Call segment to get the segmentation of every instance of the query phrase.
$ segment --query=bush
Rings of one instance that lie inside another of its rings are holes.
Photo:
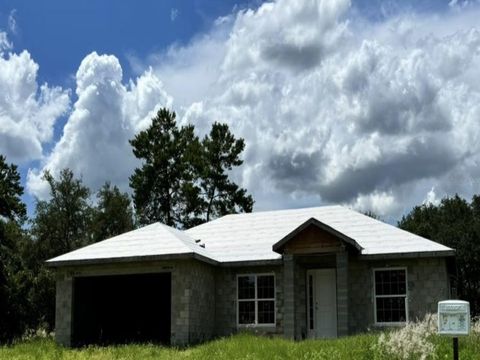
[[[404,360],[417,359],[423,360],[436,358],[435,352],[436,348],[433,339],[437,331],[437,314],[427,314],[423,320],[418,322],[409,322],[404,327],[381,334],[375,346],[377,351],[394,359]]]

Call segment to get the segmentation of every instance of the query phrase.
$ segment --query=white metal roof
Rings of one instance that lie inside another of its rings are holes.
[[[177,255],[196,254],[208,258],[210,257],[205,250],[184,232],[165,225],[160,223],[155,223],[114,237],[76,250],[49,260],[47,262],[56,263],[74,261],[99,260],[102,259],[115,259],[139,257],[169,255]]]
[[[271,260],[280,259],[281,255],[272,250],[272,246],[303,224],[313,218],[356,242],[361,249],[361,255],[369,255],[421,253],[451,253],[452,249],[341,206],[326,206],[322,207],[289,210],[285,210],[229,215],[184,231],[177,230],[162,224],[156,223],[71,252],[48,261],[52,263],[65,263],[75,261],[169,255],[193,254],[219,262],[234,262]],[[205,247],[201,247],[195,240],[200,240]]]
[[[207,251],[219,261],[228,262],[279,259],[281,255],[272,251],[272,246],[311,218],[315,219],[354,240],[362,248],[361,255],[370,255],[453,251],[450,248],[400,229],[357,212],[341,206],[326,206],[320,207],[229,215],[184,231],[194,239],[200,239],[205,243]]]

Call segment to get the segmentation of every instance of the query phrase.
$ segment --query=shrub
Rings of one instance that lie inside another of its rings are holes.
[[[427,314],[423,320],[418,322],[409,322],[402,328],[383,333],[379,337],[374,349],[392,359],[399,359],[403,360],[418,359],[422,360],[431,359],[435,359],[435,345],[432,340],[437,331],[437,314]]]

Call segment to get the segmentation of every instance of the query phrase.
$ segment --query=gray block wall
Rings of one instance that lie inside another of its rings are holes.
[[[295,307],[296,303],[295,298],[296,298],[295,293],[295,270],[296,266],[295,265],[294,256],[287,253],[284,257],[284,276],[283,280],[284,298],[284,336],[288,339],[294,339],[296,326],[295,321]]]
[[[83,276],[94,276],[151,273],[160,272],[170,272],[172,277],[171,300],[171,344],[176,345],[183,345],[198,342],[212,337],[214,333],[215,315],[215,269],[211,266],[195,260],[179,260],[174,261],[131,263],[122,263],[103,265],[94,265],[63,268],[57,270],[56,291],[56,336],[57,342],[65,346],[71,346],[72,336],[73,315],[72,307],[74,283],[76,277]]]
[[[188,344],[198,343],[210,339],[215,335],[215,270],[212,266],[199,262],[190,262],[186,269],[185,278],[190,279],[188,290],[188,296],[189,320],[188,328],[189,333]]]
[[[437,301],[449,298],[448,275],[445,258],[404,259],[367,261],[361,260],[346,253],[336,253],[333,263],[329,257],[310,257],[303,263],[291,255],[284,255],[284,265],[274,265],[233,267],[215,267],[196,260],[175,260],[158,262],[124,263],[104,265],[62,268],[57,271],[56,310],[56,338],[59,343],[67,346],[71,346],[73,285],[75,277],[82,276],[133,274],[153,272],[170,272],[172,277],[171,340],[172,345],[184,345],[203,341],[213,337],[229,335],[249,328],[237,327],[237,275],[242,274],[275,273],[276,310],[276,326],[252,329],[257,333],[276,334],[293,339],[304,339],[307,334],[306,303],[306,270],[312,268],[335,267],[337,274],[337,315],[339,336],[355,333],[374,328],[373,285],[373,269],[390,266],[406,266],[408,279],[408,304],[410,320],[422,317],[428,312],[436,312]]]
[[[265,266],[224,267],[217,268],[216,275],[216,305],[215,336],[226,336],[241,331],[252,331],[263,334],[283,334],[284,323],[285,319],[284,314],[284,289],[283,266],[279,265],[269,265]],[[237,275],[242,274],[257,274],[259,273],[273,273],[275,276],[275,290],[276,300],[275,304],[276,318],[276,327],[259,327],[255,329],[247,327],[237,327]]]
[[[445,258],[419,258],[417,259],[407,259],[364,261],[351,259],[349,263],[349,314],[348,321],[350,334],[356,333],[378,328],[374,323],[374,285],[373,272],[374,268],[395,267],[407,267],[408,293],[408,310],[409,320],[422,319],[426,313],[435,313],[437,309],[437,301],[449,299],[449,287],[448,276]]]
[[[73,279],[62,272],[56,274],[56,299],[55,322],[55,337],[57,342],[65,346],[71,346],[72,319]]]
[[[343,336],[348,335],[349,330],[348,327],[348,283],[349,261],[348,251],[346,251],[336,253],[336,278],[337,292],[336,296],[337,302],[337,336]]]
[[[294,287],[295,291],[295,330],[294,339],[297,340],[305,339],[307,336],[307,312],[306,277],[306,268],[296,262],[295,267],[295,277],[294,275],[295,283]]]

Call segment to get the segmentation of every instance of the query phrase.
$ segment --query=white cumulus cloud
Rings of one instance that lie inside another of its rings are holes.
[[[10,162],[25,162],[41,158],[43,154],[43,148],[45,144],[53,140],[53,127],[57,119],[67,111],[69,106],[69,92],[59,87],[52,87],[47,84],[38,84],[37,77],[39,66],[31,57],[30,53],[25,50],[18,54],[11,52],[12,46],[5,33],[0,32],[0,153],[5,154]]]
[[[204,132],[214,120],[229,123],[236,135],[244,137],[247,145],[244,168],[235,175],[257,198],[257,209],[266,208],[341,203],[395,218],[415,204],[421,203],[433,186],[441,194],[460,193],[467,197],[480,190],[480,185],[475,179],[479,171],[480,97],[480,33],[475,20],[480,13],[477,7],[435,15],[403,13],[382,22],[372,23],[351,13],[349,1],[305,1],[293,2],[281,0],[265,4],[254,10],[240,11],[234,18],[226,40],[209,49],[213,60],[216,54],[223,54],[218,71],[212,74],[199,87],[209,84],[208,93],[183,110],[183,121],[193,123]],[[183,64],[192,49],[201,54],[198,41],[170,52],[168,65],[160,59],[155,70],[165,75],[175,73],[173,63]],[[183,83],[185,91],[193,92],[194,83]],[[185,71],[201,73],[194,64]],[[176,84],[175,92],[181,93],[181,85]],[[198,61],[206,61],[207,55]]]
[[[348,0],[287,1],[279,0],[251,9],[241,10],[217,20],[210,32],[194,38],[185,46],[173,45],[163,53],[151,55],[148,59],[130,59],[140,78],[125,85],[122,81],[122,71],[116,57],[91,54],[84,59],[77,73],[77,101],[65,127],[64,134],[44,163],[43,169],[57,170],[71,166],[89,185],[98,186],[106,180],[125,185],[135,163],[128,141],[136,131],[147,126],[156,106],[175,104],[181,123],[193,123],[201,133],[206,132],[214,121],[227,122],[236,136],[246,138],[245,164],[231,175],[254,195],[257,210],[338,203],[349,205],[363,211],[371,210],[392,221],[423,200],[456,193],[468,197],[480,191],[480,84],[480,31],[477,22],[480,10],[477,6],[455,7],[440,14],[401,12],[373,23],[353,10]],[[40,169],[30,171],[29,186],[31,191],[38,194]]]
[[[76,74],[76,91],[78,98],[63,130],[63,134],[52,151],[44,160],[41,169],[31,169],[28,174],[27,186],[29,191],[40,198],[48,197],[48,188],[42,178],[43,170],[50,170],[54,175],[64,168],[70,168],[78,176],[82,176],[85,184],[97,190],[107,179],[125,190],[128,186],[128,178],[137,164],[128,141],[140,130],[147,127],[158,106],[170,106],[172,100],[165,92],[159,79],[149,70],[136,79],[124,84],[121,65],[114,55],[98,55],[95,51],[84,58]]]

